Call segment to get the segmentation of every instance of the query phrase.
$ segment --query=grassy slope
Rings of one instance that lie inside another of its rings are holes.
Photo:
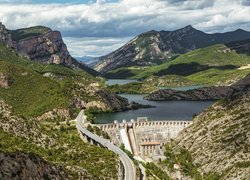
[[[154,66],[149,68],[145,71],[135,76],[137,78],[141,78],[149,75],[156,74],[160,72],[166,71],[169,67],[171,65],[192,63],[193,62],[198,63],[201,65],[218,66],[233,65],[238,66],[247,65],[250,61],[250,57],[245,55],[239,54],[238,55],[235,51],[225,53],[221,51],[227,48],[223,45],[216,45],[196,50],[190,52],[180,56],[174,60],[170,62],[164,63],[158,66]]]
[[[156,88],[152,85],[146,83],[136,82],[132,82],[127,84],[121,85],[113,85],[106,87],[111,91],[119,94],[121,93],[138,94],[145,94],[145,93],[147,94],[152,92],[156,90]]]
[[[0,45],[0,72],[8,75],[13,81],[13,83],[9,89],[0,89],[0,96],[9,104],[14,108],[15,113],[28,117],[35,117],[55,108],[67,108],[70,104],[67,93],[65,90],[68,86],[72,85],[72,82],[75,80],[81,81],[81,83],[88,84],[96,80],[96,79],[85,72],[81,70],[68,68],[60,65],[45,65],[37,62],[31,61],[19,55],[13,50]],[[58,77],[63,77],[63,80],[58,81],[41,75],[47,72],[49,72]]]
[[[12,79],[13,83],[10,88],[6,89],[0,88],[0,97],[4,99],[7,103],[13,106],[14,110],[17,114],[29,117],[34,117],[40,115],[45,112],[53,109],[54,108],[64,108],[68,106],[68,99],[64,95],[60,86],[60,84],[33,71],[23,67],[15,65],[9,63],[4,61],[0,61],[0,72],[8,75]]]
[[[44,33],[51,31],[51,29],[47,27],[41,26],[34,26],[36,27],[25,28],[11,31],[11,35],[13,40],[16,41],[27,38],[35,36],[38,36]]]
[[[234,76],[241,77],[249,73],[249,70],[223,69],[225,70],[219,69],[227,65],[242,66],[250,64],[250,57],[242,54],[238,54],[234,51],[229,52],[223,51],[228,48],[224,45],[219,44],[212,46],[206,48],[198,49],[185,54],[181,55],[175,59],[169,62],[164,63],[160,65],[149,67],[144,67],[143,69],[130,67],[131,68],[122,68],[114,70],[108,73],[108,77],[113,77],[137,79],[143,79],[150,76],[155,75],[160,76],[166,74],[178,74],[183,72],[181,71],[187,71],[188,67],[187,65],[191,63],[196,63],[200,66],[206,65],[208,67],[199,72],[198,73],[200,67],[195,67],[191,70],[195,71],[191,74],[187,74],[186,78],[191,81],[194,81],[195,84],[216,84],[222,77],[225,81],[234,78]],[[173,66],[180,65],[181,63],[182,67],[176,70],[173,70]],[[218,67],[220,68],[209,68],[210,67]],[[125,73],[125,76],[120,76]]]

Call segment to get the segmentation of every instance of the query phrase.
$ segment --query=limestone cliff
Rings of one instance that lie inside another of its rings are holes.
[[[22,39],[15,41],[13,41],[13,46],[16,50],[25,55],[29,57],[30,59],[40,61],[40,62],[50,64],[50,63],[59,64],[63,64],[71,66],[73,65],[73,59],[70,55],[65,44],[64,43],[61,36],[60,32],[56,31],[50,31],[45,33],[38,36],[25,38],[26,39]]]
[[[79,62],[72,57],[68,51],[66,45],[63,41],[60,31],[54,31],[47,27],[42,26],[38,26],[26,28],[15,30],[10,30],[6,29],[4,25],[0,24],[0,43],[13,48],[23,55],[30,59],[47,64],[51,64],[52,63],[57,64],[61,64],[70,67],[77,67],[93,75],[98,75],[97,72],[89,68],[84,64]]]

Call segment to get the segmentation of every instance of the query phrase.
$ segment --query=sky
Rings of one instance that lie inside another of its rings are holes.
[[[59,30],[62,34],[64,40],[72,56],[76,57],[85,56],[98,56],[105,55],[115,50],[123,45],[135,36],[141,33],[152,30],[173,30],[181,28],[187,25],[191,25],[195,28],[203,31],[209,33],[232,31],[239,28],[250,31],[250,0],[71,0],[0,0],[0,21],[9,29],[15,29],[39,25],[47,26],[55,30]]]

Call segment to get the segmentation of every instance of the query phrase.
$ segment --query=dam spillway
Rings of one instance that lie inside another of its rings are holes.
[[[179,121],[173,120],[175,121],[148,121],[147,118],[139,118],[136,120],[132,120],[129,122],[125,121],[125,120],[121,123],[114,121],[114,123],[106,124],[94,124],[102,130],[108,133],[111,138],[113,143],[117,145],[124,144],[126,149],[130,151],[134,156],[147,157],[155,158],[163,156],[163,146],[172,139],[176,137],[181,131],[192,124],[192,121],[179,120]],[[123,134],[119,132],[122,130]],[[129,141],[129,146],[128,144]]]

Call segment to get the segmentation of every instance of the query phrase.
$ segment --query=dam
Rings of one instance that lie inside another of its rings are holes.
[[[151,159],[158,159],[164,157],[164,150],[163,146],[173,138],[174,138],[185,128],[192,124],[192,121],[148,121],[146,117],[139,117],[135,120],[128,121],[124,120],[120,124],[118,121],[114,121],[114,123],[106,124],[93,124],[93,126],[97,126],[102,130],[108,133],[111,139],[112,143],[118,146],[124,143],[125,148],[129,151],[136,157],[141,157],[144,159],[150,158]]]

